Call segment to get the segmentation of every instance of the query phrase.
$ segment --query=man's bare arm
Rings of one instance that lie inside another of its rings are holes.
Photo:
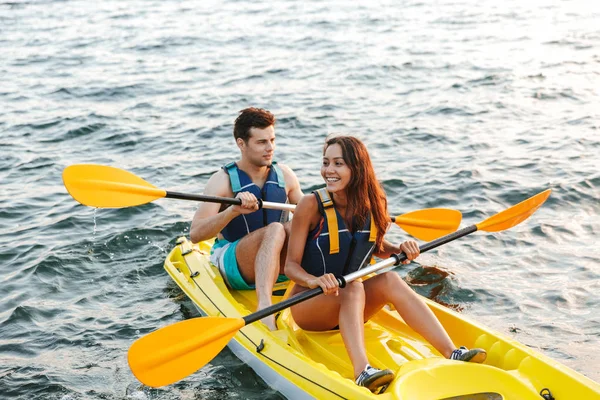
[[[221,205],[217,203],[201,202],[193,218],[190,230],[190,237],[193,243],[195,243],[215,237],[231,220],[240,214],[236,209],[240,207],[229,207],[223,211],[219,212]],[[205,188],[204,194],[212,196],[227,197],[233,197],[230,186],[227,174],[222,170],[220,170],[212,175]]]
[[[289,203],[293,204],[297,204],[304,195],[302,191],[298,180],[294,172],[288,166],[279,164],[281,168],[284,173],[284,177],[286,185],[288,192],[287,194]]]

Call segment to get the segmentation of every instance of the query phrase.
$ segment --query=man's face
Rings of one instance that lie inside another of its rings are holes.
[[[242,152],[242,156],[248,160],[251,163],[257,166],[270,166],[272,162],[275,148],[275,135],[274,126],[270,126],[263,129],[254,127],[250,129],[250,136],[247,143],[240,139],[238,139],[238,145]]]

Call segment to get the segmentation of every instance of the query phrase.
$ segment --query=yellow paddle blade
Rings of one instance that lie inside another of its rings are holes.
[[[227,344],[232,337],[246,324],[243,318],[203,317],[186,320],[165,327],[151,333],[139,339],[133,343],[128,352],[128,363],[133,373],[140,382],[151,387],[159,387],[173,383],[195,372],[215,357]]]
[[[63,172],[63,182],[70,195],[81,204],[94,207],[109,208],[115,208],[141,205],[166,196],[166,191],[158,188],[129,172],[115,167],[87,164],[69,165]]]
[[[426,241],[431,241],[448,234],[456,231],[461,223],[462,215],[460,211],[456,210],[440,208],[427,209],[410,212],[394,218],[394,222],[401,228],[416,238]]]
[[[544,203],[551,193],[551,189],[548,189],[542,192],[489,218],[476,225],[478,230],[481,230],[489,232],[495,232],[505,230],[517,225],[526,219],[531,215]]]

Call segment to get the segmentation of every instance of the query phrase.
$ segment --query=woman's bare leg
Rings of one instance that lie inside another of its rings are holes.
[[[439,321],[423,300],[406,284],[398,274],[393,271],[389,271],[366,280],[363,284],[365,289],[366,298],[365,313],[365,320],[367,320],[378,311],[387,303],[392,303],[397,311],[411,328],[422,336],[438,350],[444,357],[449,358],[452,352],[456,347]]]
[[[365,296],[363,284],[357,281],[349,283],[345,288],[339,290],[339,296],[318,296],[291,307],[292,316],[297,324],[303,329],[315,331],[331,330],[338,325],[351,362],[353,367],[355,377],[360,374],[368,362],[366,354],[364,339],[364,312]]]
[[[368,363],[365,346],[364,333],[364,320],[365,292],[362,282],[358,281],[352,281],[344,289],[340,290],[341,304],[339,316],[339,325],[341,334],[354,370],[355,379],[365,368]]]

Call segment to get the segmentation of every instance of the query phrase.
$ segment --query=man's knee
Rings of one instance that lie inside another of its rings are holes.
[[[284,227],[282,223],[277,222],[273,222],[265,227],[266,230],[265,237],[270,240],[279,241],[284,242],[286,237],[286,232]]]

